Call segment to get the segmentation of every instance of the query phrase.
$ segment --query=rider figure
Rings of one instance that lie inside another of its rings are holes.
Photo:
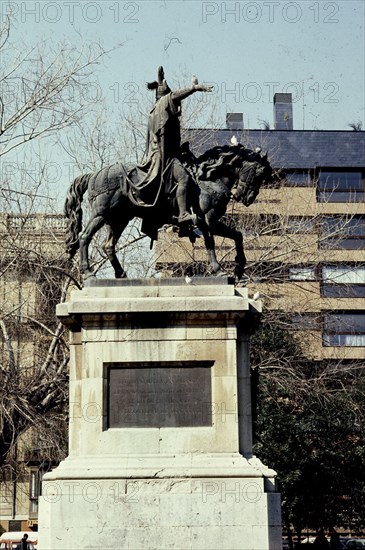
[[[154,158],[159,160],[160,173],[162,178],[172,176],[177,185],[176,197],[179,210],[178,223],[184,224],[194,219],[187,209],[187,188],[190,178],[189,174],[180,161],[181,148],[180,125],[179,117],[181,116],[181,101],[197,91],[208,92],[212,91],[212,86],[207,86],[195,84],[188,88],[175,91],[171,91],[164,78],[163,67],[158,68],[158,81],[146,84],[149,90],[156,90],[156,103],[150,112],[148,124],[148,150],[149,160]]]

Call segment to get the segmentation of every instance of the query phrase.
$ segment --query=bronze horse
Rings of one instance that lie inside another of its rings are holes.
[[[126,274],[117,257],[115,250],[116,243],[129,222],[136,217],[142,218],[142,232],[154,239],[157,239],[157,230],[167,224],[176,224],[177,207],[174,195],[176,186],[172,180],[168,189],[165,181],[160,183],[158,190],[142,189],[133,183],[133,169],[129,173],[120,163],[104,168],[97,173],[78,176],[70,186],[66,199],[64,212],[68,221],[67,228],[66,247],[71,259],[80,247],[80,266],[84,279],[93,276],[89,263],[88,248],[93,237],[100,228],[107,225],[108,235],[103,248],[114,270],[116,278],[124,278]],[[214,147],[196,159],[188,148],[182,147],[185,166],[189,172],[193,181],[189,187],[189,204],[196,217],[196,225],[203,234],[209,262],[208,271],[215,276],[223,273],[216,257],[214,235],[225,237],[234,240],[236,249],[235,266],[236,278],[241,278],[246,263],[241,232],[226,225],[219,219],[225,214],[228,203],[232,196],[246,206],[252,204],[259,192],[261,184],[272,180],[272,169],[266,156],[248,149],[240,144]],[[91,208],[90,219],[82,231],[82,199],[87,189]],[[180,232],[180,236],[189,236],[193,241],[194,235],[190,229],[189,232]],[[235,187],[235,194],[230,193]]]

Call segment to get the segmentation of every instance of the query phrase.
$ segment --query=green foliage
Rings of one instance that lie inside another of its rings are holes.
[[[253,366],[257,366],[264,356],[266,358],[268,353],[277,360],[296,356],[301,351],[291,332],[283,330],[271,325],[267,326],[263,327],[252,336],[251,343],[251,349],[254,352],[251,357]]]
[[[266,463],[277,471],[283,506],[283,517],[286,527],[293,525],[296,531],[306,528],[313,529],[335,525],[358,530],[365,528],[365,474],[364,407],[365,377],[348,364],[326,364],[316,365],[308,363],[291,333],[281,330],[275,331],[274,327],[265,327],[253,337],[251,351],[253,368],[260,373],[256,398],[257,404],[255,419],[255,453]]]

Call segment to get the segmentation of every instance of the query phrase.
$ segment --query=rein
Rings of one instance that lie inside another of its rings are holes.
[[[239,176],[241,175],[242,173],[245,183],[245,185],[242,191],[244,191],[248,188],[251,187],[256,175],[256,163],[254,162],[252,163],[248,163],[248,166],[243,167],[237,171],[239,171]],[[239,182],[242,181],[239,177],[238,179],[238,183],[235,187],[239,187]]]

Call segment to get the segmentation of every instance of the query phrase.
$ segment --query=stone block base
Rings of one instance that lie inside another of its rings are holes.
[[[39,513],[39,550],[104,550],[111,549],[146,550],[281,550],[280,498],[275,489],[275,473],[252,456],[252,424],[249,358],[249,338],[260,314],[260,303],[248,299],[247,289],[236,289],[230,281],[202,279],[193,285],[186,285],[185,280],[99,281],[81,291],[72,291],[69,302],[58,305],[57,315],[70,330],[70,395],[69,456],[54,470],[44,475]]]
[[[281,550],[281,526],[276,523],[280,515],[280,496],[274,492],[265,493],[264,478],[251,477],[241,478],[233,477],[173,478],[118,479],[61,479],[43,482],[42,517],[47,519],[48,525],[43,524],[39,539],[39,550],[61,550],[92,549],[105,550],[109,548],[136,550],[154,549],[159,550],[169,549],[188,550]]]

